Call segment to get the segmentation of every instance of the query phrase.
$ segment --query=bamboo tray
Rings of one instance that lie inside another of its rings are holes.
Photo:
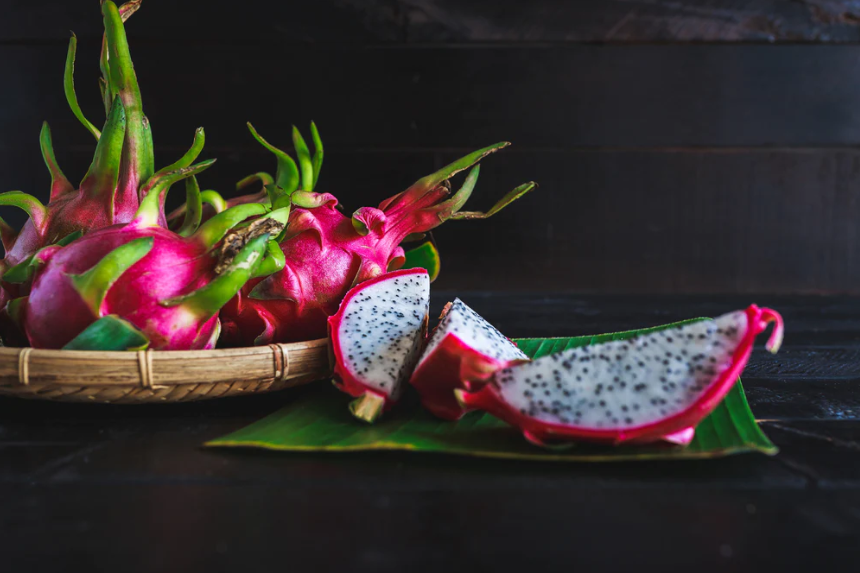
[[[0,348],[0,394],[26,398],[70,402],[133,403],[183,402],[275,391],[321,379],[331,375],[327,338],[311,341],[246,348],[191,351],[164,351],[114,352],[33,349],[29,348]]]

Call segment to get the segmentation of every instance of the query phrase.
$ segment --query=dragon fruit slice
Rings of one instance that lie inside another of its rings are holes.
[[[364,282],[349,291],[336,314],[328,319],[335,366],[336,385],[343,391],[358,398],[350,404],[350,410],[357,417],[371,423],[398,399],[420,353],[426,332],[429,303],[429,276],[424,269],[411,269],[392,272]]]
[[[266,256],[270,236],[278,236],[289,217],[285,210],[268,213],[263,205],[242,205],[222,212],[197,229],[192,222],[183,226],[183,234],[178,234],[159,226],[163,216],[163,194],[175,181],[193,176],[213,163],[209,161],[164,175],[144,199],[131,223],[112,226],[92,232],[64,247],[54,246],[39,251],[35,257],[35,278],[23,318],[23,326],[31,345],[38,348],[62,348],[100,318],[112,315],[125,320],[147,337],[150,348],[168,350],[213,348],[219,333],[218,311],[249,279],[261,272],[272,272],[279,267],[278,257]],[[193,177],[188,186],[189,199],[200,193]],[[249,217],[265,215],[248,226],[235,228]]]
[[[299,189],[289,194],[281,192],[280,184],[295,185],[294,163],[284,152],[278,152],[279,171],[274,184],[268,187],[276,207],[286,200],[294,205],[286,234],[280,245],[286,260],[285,269],[265,279],[251,281],[221,312],[224,331],[222,339],[227,345],[240,346],[317,338],[325,335],[327,318],[333,314],[346,293],[352,286],[400,267],[404,261],[404,252],[400,244],[409,235],[426,232],[450,219],[476,219],[488,217],[534,188],[535,183],[527,183],[511,191],[486,213],[460,211],[478,182],[479,166],[472,167],[460,190],[451,195],[449,178],[473,166],[486,156],[509,145],[500,143],[475,152],[418,181],[408,189],[382,202],[378,208],[361,207],[350,217],[341,213],[335,196]],[[316,162],[300,155],[300,164],[311,164],[301,170],[302,187],[315,184]],[[278,151],[266,142],[268,148]]]
[[[748,360],[754,340],[773,321],[776,325],[766,347],[775,353],[782,341],[783,319],[773,310],[752,305],[748,309],[724,315],[714,320],[706,320],[653,330],[630,339],[602,343],[573,349],[509,367],[497,372],[492,381],[476,392],[454,391],[466,407],[483,410],[521,429],[528,440],[540,445],[559,440],[577,440],[616,444],[653,442],[663,439],[683,443],[692,439],[691,429],[714,409],[734,385]]]
[[[495,372],[509,365],[513,361],[529,360],[527,356],[512,342],[461,300],[457,298],[446,306],[438,326],[433,330],[427,346],[409,381],[420,393],[423,406],[438,417],[449,420],[459,419],[466,412],[458,402],[454,394],[454,389],[476,390],[481,383],[492,377]]]

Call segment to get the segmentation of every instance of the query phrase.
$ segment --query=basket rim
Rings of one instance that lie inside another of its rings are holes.
[[[60,359],[101,359],[138,360],[138,355],[143,352],[162,359],[182,359],[250,356],[262,354],[271,355],[273,347],[281,347],[284,351],[295,350],[301,350],[321,347],[329,344],[329,338],[322,338],[304,341],[285,343],[274,343],[269,345],[203,350],[159,350],[151,349],[139,351],[120,350],[108,351],[43,349],[30,347],[0,347],[0,359],[7,358],[13,358],[17,359],[25,350],[30,357],[52,357]]]
[[[68,401],[87,399],[103,401],[184,401],[237,394],[263,392],[308,382],[328,376],[331,371],[329,338],[251,347],[185,351],[91,351],[36,349],[29,347],[0,347],[0,394]]]

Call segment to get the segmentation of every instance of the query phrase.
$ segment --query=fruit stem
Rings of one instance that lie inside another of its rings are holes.
[[[385,398],[373,392],[367,391],[360,397],[350,402],[349,407],[350,412],[357,418],[368,423],[373,423],[382,414],[385,402]]]

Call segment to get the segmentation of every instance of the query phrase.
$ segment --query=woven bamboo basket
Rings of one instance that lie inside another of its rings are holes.
[[[0,348],[0,395],[68,402],[146,403],[182,402],[275,391],[328,377],[331,373],[327,338],[311,341],[255,347],[198,351],[165,351],[113,352]]]

